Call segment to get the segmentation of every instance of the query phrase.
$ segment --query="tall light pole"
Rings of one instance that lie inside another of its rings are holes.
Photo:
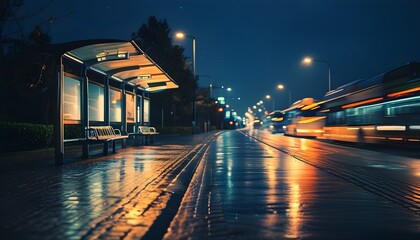
[[[309,57],[305,57],[303,60],[303,63],[306,64],[311,64],[313,62],[319,62],[327,64],[328,68],[329,78],[329,86],[328,91],[331,91],[331,68],[329,62],[328,62],[324,60],[317,59],[313,59]]]
[[[272,99],[272,106],[272,111],[274,111],[275,107],[275,98],[274,97],[272,98],[271,97],[270,95],[266,95],[265,98],[268,100]]]
[[[288,99],[288,104],[290,107],[291,103],[291,91],[289,87],[288,92],[289,93],[288,96],[289,94]],[[286,88],[285,87],[283,84],[278,84],[277,87],[278,90],[282,90]]]
[[[227,98],[230,102],[230,93],[232,90],[232,88],[231,87],[227,87],[226,92],[227,90]]]
[[[185,39],[183,38],[188,37],[192,39],[192,53],[193,71],[193,78],[195,83],[196,81],[196,55],[196,39],[194,36],[183,34],[185,33],[179,32],[177,34],[176,32],[176,37],[180,39]],[[196,122],[196,95],[195,90],[194,88],[193,99],[193,111],[192,130],[192,134],[195,134]]]

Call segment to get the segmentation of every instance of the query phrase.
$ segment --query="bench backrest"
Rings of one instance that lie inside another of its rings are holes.
[[[151,132],[149,131],[149,127],[147,126],[139,126],[139,133],[144,133],[142,134],[147,133]]]
[[[107,139],[118,136],[121,136],[121,134],[119,130],[117,129],[113,129],[113,127],[111,126],[90,126],[88,130],[88,132],[87,137],[90,139],[102,140]]]
[[[158,133],[154,127],[146,126],[139,126],[138,128],[138,132],[142,134],[148,134],[152,135],[154,134],[158,134]]]

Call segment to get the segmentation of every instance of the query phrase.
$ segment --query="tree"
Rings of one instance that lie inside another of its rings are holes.
[[[143,50],[177,82],[179,88],[174,90],[157,93],[151,95],[153,105],[151,114],[155,124],[161,123],[161,116],[163,111],[164,116],[165,126],[170,125],[179,125],[190,126],[192,117],[192,103],[197,86],[192,73],[188,68],[187,59],[183,54],[184,48],[172,45],[172,39],[169,35],[171,31],[166,20],[158,20],[153,16],[148,18],[148,23],[141,26],[137,32],[132,34],[132,38]]]
[[[44,48],[50,44],[51,38],[41,27],[44,23],[51,23],[59,18],[53,16],[37,25],[28,33],[24,33],[24,21],[38,15],[49,5],[54,1],[40,2],[37,9],[25,9],[24,0],[0,0],[0,63],[0,99],[2,112],[0,114],[0,120],[19,121],[41,123],[51,123],[52,119],[50,108],[50,104],[53,100],[52,88],[51,88],[55,74],[51,56],[42,53]]]
[[[54,72],[50,68],[52,65],[52,60],[50,56],[42,54],[44,47],[48,45],[51,38],[38,27],[36,27],[28,36],[22,40],[17,39],[10,41],[8,51],[1,56],[2,60],[0,67],[0,97],[2,113],[0,119],[7,120],[37,123],[47,123],[51,122],[49,115],[49,104],[52,100],[51,88],[54,77]]]

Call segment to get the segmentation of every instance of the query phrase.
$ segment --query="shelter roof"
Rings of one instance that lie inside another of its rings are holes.
[[[55,51],[57,51],[65,57],[84,65],[93,70],[108,76],[118,81],[125,82],[148,92],[154,92],[178,87],[175,81],[159,66],[133,41],[109,40],[87,40],[57,45]]]

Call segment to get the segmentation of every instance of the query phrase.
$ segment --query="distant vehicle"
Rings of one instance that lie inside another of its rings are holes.
[[[368,143],[391,142],[420,142],[420,63],[412,62],[388,72],[369,79],[356,81],[343,86],[327,93],[321,110],[326,114],[326,125],[324,129],[324,137],[328,139],[351,142]]]
[[[269,123],[269,130],[273,133],[282,133],[284,132],[283,128],[284,124],[284,120],[283,113],[279,110],[275,110],[268,115]]]
[[[254,119],[253,126],[254,129],[261,129],[262,127],[262,121],[259,119]]]
[[[322,136],[323,132],[324,132],[323,128],[325,124],[325,116],[319,111],[320,103],[316,102],[313,98],[304,98],[304,99],[297,101],[290,107],[282,111],[284,117],[283,124],[283,128],[285,135],[297,136],[308,137],[317,137]]]

